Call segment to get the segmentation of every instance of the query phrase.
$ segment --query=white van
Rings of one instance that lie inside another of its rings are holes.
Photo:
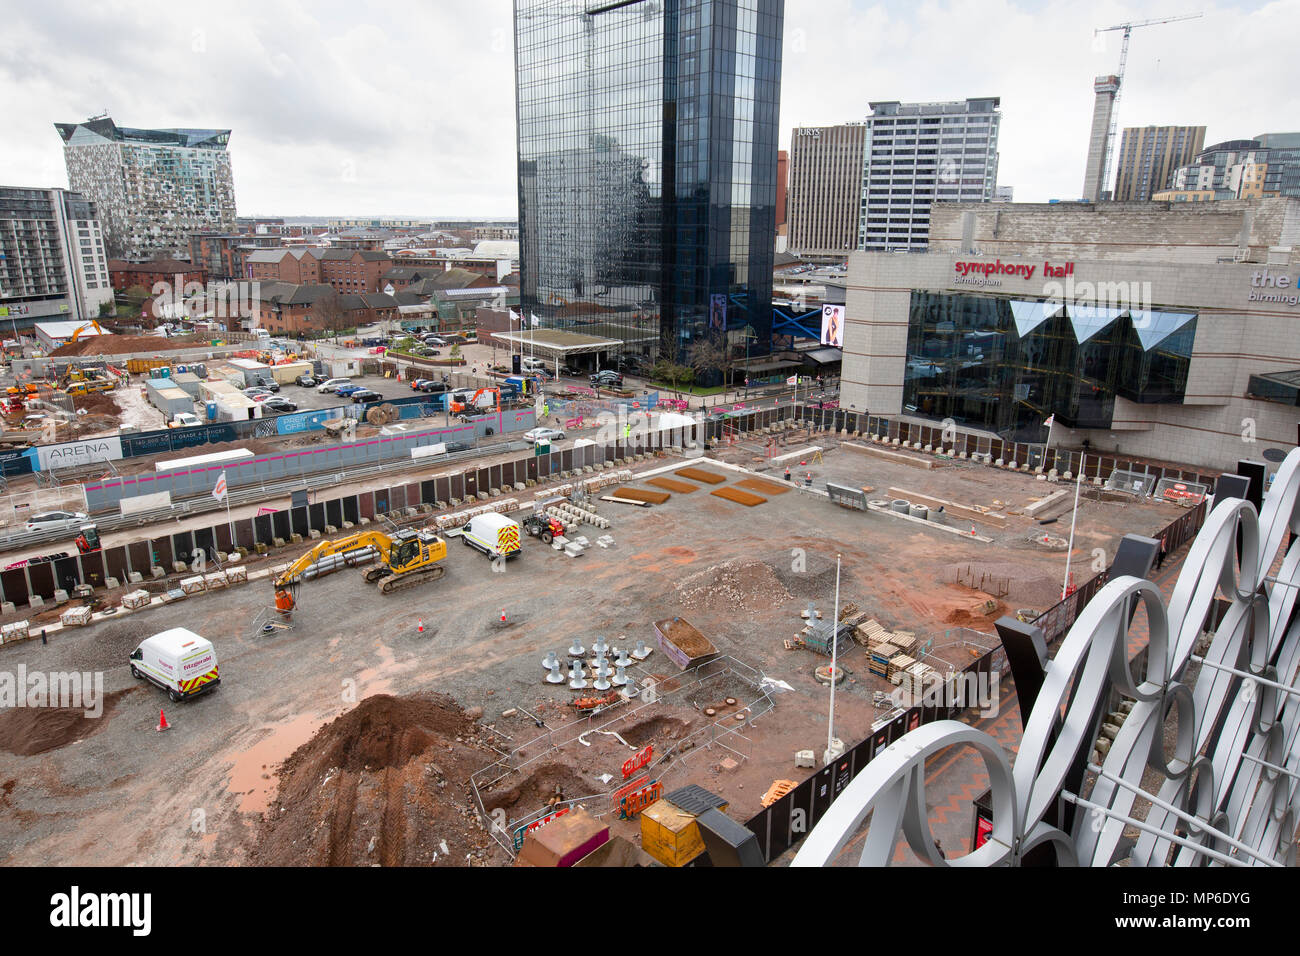
[[[129,663],[132,676],[138,679],[145,679],[168,691],[171,701],[178,702],[215,688],[220,684],[217,656],[213,644],[186,628],[177,627],[161,632],[146,639],[130,654]]]
[[[465,545],[473,547],[494,558],[501,556],[508,558],[517,555],[521,552],[520,536],[520,525],[516,521],[498,513],[489,513],[471,518],[469,522],[462,530],[461,537]]]

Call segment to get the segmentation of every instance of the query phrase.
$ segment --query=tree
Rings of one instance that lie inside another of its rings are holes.
[[[348,313],[343,307],[337,292],[331,289],[328,293],[324,294],[313,303],[311,317],[324,331],[328,331],[332,340],[348,327]]]
[[[679,389],[690,384],[694,379],[695,372],[689,367],[660,358],[654,365],[652,369],[652,378],[656,381],[665,382],[675,389]]]
[[[696,340],[687,348],[685,358],[686,364],[695,374],[695,380],[707,378],[711,372],[724,370],[729,363],[729,352],[724,333],[717,333]]]

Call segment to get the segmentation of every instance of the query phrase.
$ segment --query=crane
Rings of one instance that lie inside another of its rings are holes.
[[[1116,76],[1116,94],[1111,106],[1111,119],[1104,152],[1101,183],[1103,188],[1110,182],[1111,161],[1116,137],[1119,101],[1123,91],[1123,81],[1132,30],[1139,28],[1188,20],[1203,17],[1202,13],[1128,22],[1105,28],[1094,29],[1094,37],[1107,32],[1123,31],[1123,36],[1119,66]]]
[[[295,590],[305,573],[322,558],[349,553],[371,547],[379,557],[379,566],[368,569],[365,574],[366,582],[376,583],[380,593],[387,594],[416,584],[435,581],[443,576],[445,569],[439,564],[447,555],[446,541],[434,532],[425,530],[402,530],[394,537],[379,531],[365,531],[339,539],[320,542],[277,575],[274,580],[276,610],[287,617],[296,606]]]

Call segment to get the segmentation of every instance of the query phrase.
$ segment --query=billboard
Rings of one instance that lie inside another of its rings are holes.
[[[725,330],[727,315],[727,298],[725,294],[712,294],[710,298],[710,317],[709,326],[711,330]]]
[[[825,304],[822,308],[822,319],[821,344],[842,348],[845,306],[839,305]]]

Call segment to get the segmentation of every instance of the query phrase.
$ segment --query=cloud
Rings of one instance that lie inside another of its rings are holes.
[[[78,121],[107,108],[122,126],[232,128],[230,147],[240,214],[512,216],[516,213],[513,31],[510,1],[345,4],[337,0],[271,0],[174,4],[156,0],[88,4],[48,0],[13,6],[0,37],[0,100],[5,103],[7,149],[0,181],[16,185],[67,185],[62,150],[52,123]],[[1078,197],[1093,106],[1092,78],[1118,67],[1119,34],[1092,35],[1094,27],[1164,15],[1165,4],[1012,0],[930,0],[918,4],[856,0],[786,0],[780,143],[788,146],[791,127],[862,120],[870,100],[945,100],[993,94],[1002,98],[1000,183],[1014,185],[1019,201]],[[1262,5],[1215,3],[1197,20],[1134,31],[1120,111],[1120,125],[1207,125],[1207,143],[1288,129],[1292,65],[1282,51],[1300,46],[1300,0],[1280,0]]]

